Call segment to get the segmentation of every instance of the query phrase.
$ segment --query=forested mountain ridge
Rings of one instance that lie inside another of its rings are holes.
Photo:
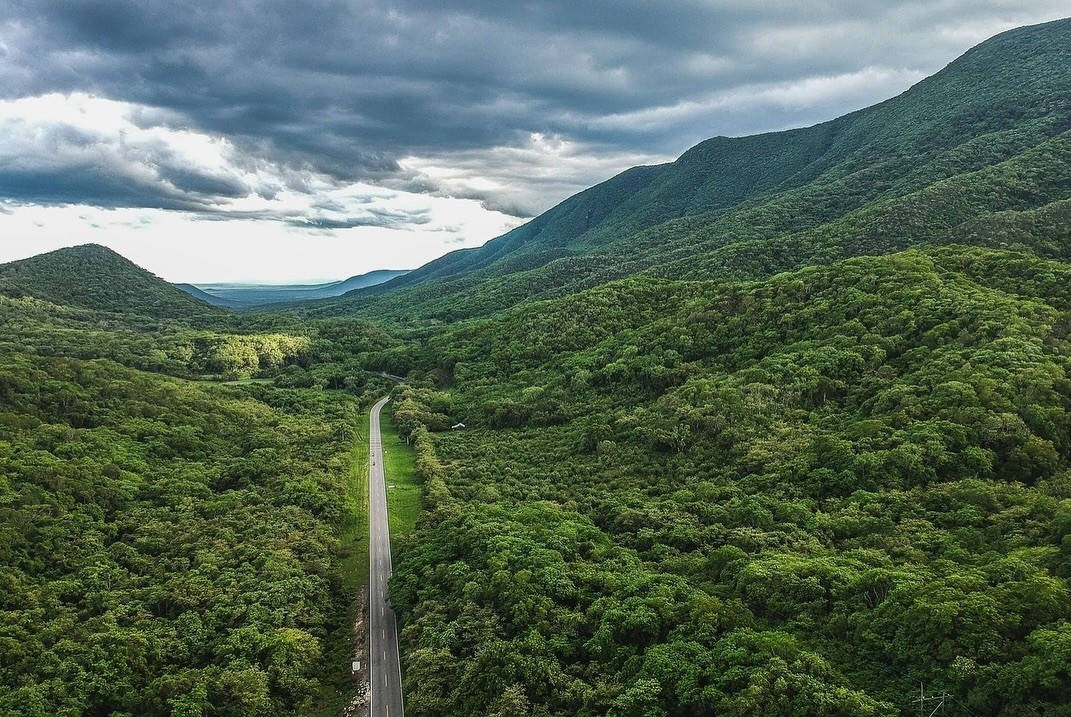
[[[896,98],[813,127],[742,138],[714,138],[694,147],[673,164],[635,168],[567,200],[537,218],[478,249],[455,252],[388,283],[302,309],[317,316],[357,314],[403,321],[409,317],[447,321],[489,314],[527,300],[564,295],[612,279],[643,272],[674,278],[755,278],[817,261],[895,251],[929,241],[971,241],[951,223],[959,186],[973,187],[985,198],[960,213],[974,223],[995,212],[1030,211],[1071,196],[1066,182],[1035,188],[1033,179],[1066,172],[1071,111],[1071,19],[1010,31],[985,42]],[[844,225],[857,226],[860,214],[882,231],[846,237]],[[934,224],[930,237],[914,237],[914,226],[900,227],[905,215],[912,225]],[[918,197],[937,199],[920,206]]]
[[[160,319],[192,317],[218,313],[217,309],[148,272],[108,248],[93,243],[63,249],[0,265],[0,293],[11,297],[30,296],[57,304],[93,310],[132,314]]]

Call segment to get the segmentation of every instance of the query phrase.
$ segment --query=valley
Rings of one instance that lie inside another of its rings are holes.
[[[344,280],[319,284],[299,285],[239,284],[223,284],[203,283],[197,286],[189,284],[177,285],[184,291],[195,297],[212,305],[230,309],[242,309],[251,307],[304,301],[342,296],[349,292],[374,286],[405,275],[408,271],[378,270]]]
[[[0,715],[50,715],[323,717],[339,714],[359,690],[351,668],[367,588],[372,714],[410,716],[668,717],[731,716],[908,717],[938,694],[949,715],[1063,717],[1071,714],[1071,24],[1069,19],[1003,32],[892,100],[807,129],[704,141],[670,164],[635,168],[576,195],[499,238],[339,295],[301,297],[274,286],[269,304],[175,287],[100,245],[79,245],[0,266]]]

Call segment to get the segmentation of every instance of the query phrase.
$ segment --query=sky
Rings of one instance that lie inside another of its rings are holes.
[[[413,268],[453,250],[479,246],[572,195],[631,166],[671,161],[697,142],[716,135],[736,136],[810,125],[894,96],[999,31],[1069,15],[1065,0],[649,0],[12,0],[0,2],[0,262],[86,242],[102,243],[168,280],[294,282],[338,279],[380,268]]]

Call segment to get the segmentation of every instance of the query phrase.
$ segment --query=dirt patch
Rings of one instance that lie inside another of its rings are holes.
[[[370,688],[368,670],[368,586],[362,586],[358,593],[358,608],[352,630],[353,660],[360,663],[360,669],[351,673],[356,684],[356,694],[347,707],[343,709],[340,717],[365,717],[370,710],[369,697]]]

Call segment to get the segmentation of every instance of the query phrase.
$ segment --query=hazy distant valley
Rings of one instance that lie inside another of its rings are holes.
[[[343,280],[316,284],[294,284],[288,285],[244,283],[205,283],[196,285],[188,284],[176,284],[179,288],[209,304],[225,308],[245,308],[270,304],[293,303],[312,300],[339,297],[349,292],[378,285],[405,275],[409,271],[378,270]]]

